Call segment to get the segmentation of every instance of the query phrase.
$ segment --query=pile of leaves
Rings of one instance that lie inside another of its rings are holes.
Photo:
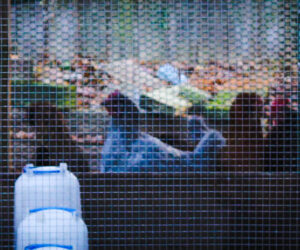
[[[156,81],[152,85],[142,80],[143,74],[151,75],[157,79],[157,71],[163,64],[168,63],[186,75],[188,79],[187,88],[193,87],[206,93],[213,97],[218,95],[218,93],[235,93],[243,91],[249,91],[256,92],[267,98],[273,99],[278,93],[291,99],[293,106],[297,107],[296,98],[297,100],[298,70],[297,65],[285,65],[283,61],[277,60],[259,60],[237,61],[232,63],[215,61],[211,61],[203,64],[179,62],[155,61],[148,62],[135,59],[130,60],[140,67],[133,74],[134,82],[124,82],[116,75],[109,74],[105,69],[109,62],[98,60],[94,57],[84,57],[78,54],[71,62],[60,62],[56,60],[50,60],[47,56],[34,67],[35,78],[44,83],[55,83],[61,85],[75,85],[77,89],[77,109],[99,109],[101,103],[107,94],[105,88],[109,86],[111,90],[125,85],[129,92],[137,89],[141,90],[143,94],[151,93],[159,88]],[[182,98],[195,103],[197,99],[197,92],[190,89],[180,95]],[[117,63],[118,67],[126,69],[128,60],[124,60]],[[160,79],[160,84],[162,89],[173,84]],[[214,100],[209,107],[215,104],[220,104]],[[221,100],[220,94],[217,100]],[[114,70],[118,72],[118,68]]]

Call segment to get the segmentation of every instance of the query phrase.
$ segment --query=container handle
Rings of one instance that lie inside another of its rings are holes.
[[[67,169],[67,163],[60,163],[59,167],[61,171],[61,172],[65,172]]]
[[[57,247],[63,249],[67,249],[71,250],[74,248],[71,246],[66,245],[52,244],[34,244],[32,245],[27,246],[26,245],[25,250],[32,250],[41,248],[46,247]]]
[[[30,163],[31,164],[26,164],[26,165],[23,169],[24,174],[25,173],[28,172],[29,169],[33,169],[34,167],[34,165]]]

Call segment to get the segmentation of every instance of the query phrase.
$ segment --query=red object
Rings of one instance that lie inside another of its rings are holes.
[[[274,119],[278,119],[282,118],[282,114],[284,111],[285,107],[289,105],[290,103],[289,99],[285,98],[278,98],[274,100],[271,105],[271,118]]]

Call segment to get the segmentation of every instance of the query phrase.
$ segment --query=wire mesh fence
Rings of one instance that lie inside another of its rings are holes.
[[[256,247],[277,248],[299,246],[299,201],[298,197],[299,137],[298,97],[300,44],[299,13],[299,1],[219,0],[196,1],[184,0],[135,1],[131,0],[45,0],[39,1],[11,0],[0,4],[1,20],[1,177],[0,203],[1,207],[1,249],[31,249],[42,248],[87,249],[87,241],[90,249],[138,248],[170,248],[197,249],[201,247],[227,248]],[[73,177],[79,180],[80,202],[76,203],[72,197],[77,185],[71,181]],[[18,208],[29,214],[17,228]],[[68,173],[61,163],[66,163],[73,176],[66,180]]]

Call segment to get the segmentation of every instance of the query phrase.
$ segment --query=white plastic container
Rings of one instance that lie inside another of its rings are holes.
[[[17,250],[46,249],[61,249],[84,250],[88,250],[88,233],[87,228],[81,217],[78,216],[75,209],[48,207],[49,208],[32,209],[30,213],[20,224],[17,231]]]
[[[80,189],[78,180],[72,173],[67,170],[67,165],[63,163],[58,167],[53,166],[47,167],[34,167],[32,164],[28,165],[24,168],[24,172],[17,180],[15,184],[15,196],[14,200],[15,204],[14,211],[14,226],[16,231],[21,221],[28,215],[30,210],[38,208],[49,207],[62,207],[74,209],[78,211],[78,215],[81,216]]]

